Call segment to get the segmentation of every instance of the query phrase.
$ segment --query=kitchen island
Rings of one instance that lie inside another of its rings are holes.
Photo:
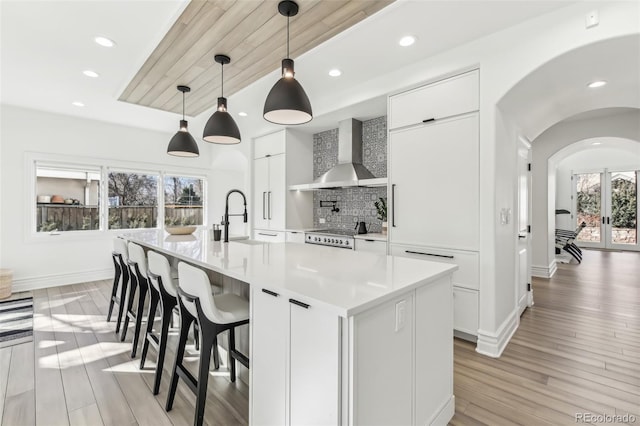
[[[304,244],[288,243],[261,243],[250,240],[225,243],[210,241],[205,230],[189,236],[169,236],[161,230],[126,234],[125,238],[172,257],[201,267],[220,275],[244,282],[250,289],[251,312],[250,343],[250,424],[396,424],[447,424],[454,412],[453,383],[453,311],[451,274],[457,269],[455,265]]]

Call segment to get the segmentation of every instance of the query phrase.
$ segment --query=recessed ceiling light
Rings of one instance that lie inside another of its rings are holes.
[[[94,39],[95,42],[101,46],[106,47],[115,47],[116,43],[112,40],[106,37],[102,36],[96,36]]]
[[[248,114],[245,112],[239,112],[238,115],[242,117],[246,117]]]
[[[410,36],[405,36],[400,39],[398,43],[399,45],[403,47],[407,47],[412,45],[415,43],[416,39],[414,36],[412,36],[408,35]]]
[[[603,80],[599,80],[589,83],[588,86],[590,88],[596,88],[601,87],[607,84],[607,82]]]
[[[597,145],[601,145],[601,142],[593,142],[592,145],[597,146]]]
[[[71,103],[73,104],[71,105],[78,107],[84,107],[85,105],[85,104],[79,101],[75,101]]]
[[[90,70],[84,70],[83,73],[84,75],[92,78],[96,78],[100,76],[99,75],[97,72]]]
[[[332,69],[329,71],[329,75],[333,77],[337,77],[341,75],[341,71],[338,69]]]

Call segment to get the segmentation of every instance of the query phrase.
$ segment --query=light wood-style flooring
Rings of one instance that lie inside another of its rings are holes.
[[[481,356],[474,352],[474,345],[459,340],[455,341],[454,393],[456,397],[456,412],[451,425],[512,425],[576,425],[576,413],[635,415],[635,424],[640,424],[640,253],[585,250],[582,265],[559,265],[558,271],[551,280],[533,278],[534,306],[522,313],[520,326],[500,358],[496,359]]]
[[[552,280],[533,279],[535,307],[525,310],[519,328],[500,359],[491,359],[475,353],[473,344],[459,340],[455,341],[455,377],[456,413],[451,425],[552,425],[575,424],[575,413],[633,414],[640,425],[640,253],[585,251],[583,265],[561,265]],[[166,413],[164,407],[173,356],[168,353],[162,389],[156,398],[151,393],[155,350],[151,347],[145,371],[139,371],[139,359],[129,358],[131,333],[122,344],[113,331],[115,324],[105,322],[110,286],[107,280],[34,291],[34,342],[0,349],[0,417],[2,425],[187,425],[193,422],[194,398],[184,386],[180,385],[173,411]],[[232,385],[224,372],[212,372],[205,418],[209,425],[235,425],[248,423],[248,388],[240,381]],[[191,364],[197,366],[196,352],[191,351]]]

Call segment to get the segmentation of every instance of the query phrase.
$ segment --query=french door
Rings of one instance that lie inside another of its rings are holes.
[[[625,250],[640,250],[638,242],[638,217],[639,213],[638,194],[639,170],[631,170],[611,171],[606,169],[601,171],[586,173],[577,173],[572,176],[574,187],[574,215],[576,228],[582,227],[576,241],[581,246]]]

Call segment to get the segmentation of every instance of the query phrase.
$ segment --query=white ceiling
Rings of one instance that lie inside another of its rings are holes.
[[[177,128],[176,115],[117,101],[120,93],[187,4],[184,0],[60,1],[19,1],[1,0],[1,102],[20,106],[170,132]],[[359,93],[357,97],[344,95],[358,85],[411,63],[572,3],[568,1],[457,1],[399,0],[376,14],[295,60],[297,75],[313,103],[315,119],[304,128],[313,132],[335,127],[338,120],[350,116],[365,119],[384,114],[387,101],[378,94]],[[245,138],[277,128],[262,120],[263,101],[279,74],[277,70],[228,99],[230,111],[234,113]],[[105,35],[119,43],[115,49],[102,48],[93,42],[94,35]],[[415,35],[419,39],[413,47],[400,48],[396,41],[405,34]],[[191,122],[191,131],[195,136],[201,132],[210,110]],[[83,69],[93,69],[102,75],[97,80],[82,76]],[[340,78],[328,77],[327,71],[336,66],[344,72]],[[84,102],[86,107],[80,108],[70,105],[75,100]],[[239,111],[248,112],[248,117],[237,117]]]
[[[510,116],[520,127],[529,140],[533,140],[551,126],[563,120],[578,120],[598,117],[623,108],[640,108],[640,35],[631,35],[603,41],[565,53],[545,64],[519,82],[505,97],[500,104],[500,108]],[[603,79],[609,84],[598,88],[587,88],[588,83]]]

